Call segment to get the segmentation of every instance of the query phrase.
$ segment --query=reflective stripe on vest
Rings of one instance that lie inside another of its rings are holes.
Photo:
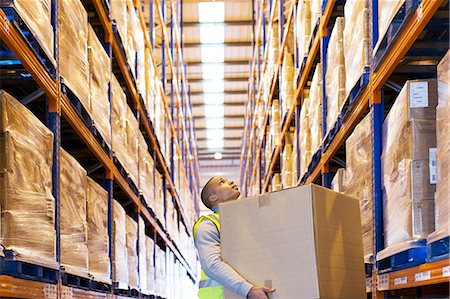
[[[204,272],[205,271],[201,270],[201,279],[199,283],[199,290],[198,295],[199,299],[223,299],[223,287],[219,283],[214,280],[209,278]],[[207,219],[214,223],[220,234],[220,218],[219,214],[214,214],[206,215],[199,218],[194,225],[193,230],[194,240],[196,237],[196,232],[199,224],[205,219]]]

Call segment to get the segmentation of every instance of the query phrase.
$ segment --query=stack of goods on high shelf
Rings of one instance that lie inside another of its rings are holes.
[[[164,204],[165,192],[163,186],[163,178],[161,174],[158,173],[160,172],[155,172],[154,177],[155,175],[155,205],[153,209],[154,212],[157,220],[159,220],[160,223],[165,230],[165,208]]]
[[[339,191],[358,199],[360,202],[363,243],[364,256],[366,264],[371,262],[373,247],[373,193],[372,189],[373,175],[372,167],[373,155],[372,126],[372,113],[368,113],[356,127],[353,132],[348,138],[345,145],[347,158],[346,163],[344,188],[340,182],[344,173],[339,173],[337,178]]]
[[[370,30],[369,1],[351,0],[345,3],[344,10],[344,17],[337,18],[331,35],[327,51],[326,89],[327,99],[327,134],[334,127],[341,111],[354,86],[356,85],[365,71],[365,68],[370,66],[370,58],[369,54],[370,44]]]
[[[281,119],[280,104],[278,99],[274,99],[272,103],[269,124],[270,122],[270,133],[269,137],[270,137],[267,145],[270,145],[271,152],[280,144],[281,130]],[[270,163],[270,160],[267,162]]]
[[[138,262],[138,256],[137,252],[138,244],[138,225],[137,221],[128,215],[125,216],[126,240],[127,259],[128,279],[128,284],[129,288],[137,290],[139,289]]]
[[[279,28],[278,22],[274,22],[272,25],[268,42],[268,53],[267,74],[268,78],[272,78],[273,74],[278,66],[279,50]]]
[[[434,208],[435,178],[430,165],[436,161],[430,161],[430,151],[436,147],[436,118],[437,94],[437,84],[435,79],[421,80],[407,81],[386,118],[383,125],[383,144],[381,160],[382,164],[382,182],[384,217],[385,249],[377,254],[377,260],[381,260],[394,254],[419,246],[423,242],[415,242],[427,237],[434,229]]]
[[[138,252],[139,274],[139,288],[141,292],[145,294],[149,294],[148,289],[149,285],[148,284],[148,273],[147,256],[146,249],[147,251],[146,236],[146,226],[143,218],[139,215],[138,224]]]
[[[278,191],[283,189],[282,183],[281,181],[281,177],[280,173],[274,173],[272,178],[271,185],[271,189],[268,191]]]
[[[282,155],[281,172],[282,184],[283,188],[288,188],[297,185],[295,166],[296,167],[295,161],[294,150],[294,138],[295,132],[287,132],[285,139],[284,149]]]
[[[130,107],[128,106],[126,96],[115,76],[113,75],[111,80],[112,102],[112,130],[114,138],[113,139],[113,151],[115,156],[135,185],[138,186],[138,140],[139,124]]]
[[[342,168],[338,169],[331,183],[331,189],[337,192],[344,193],[345,191],[345,172],[346,172],[345,168]]]
[[[437,139],[436,158],[437,163],[436,176],[435,211],[435,227],[436,231],[429,236],[428,243],[432,243],[443,239],[449,236],[450,190],[450,103],[449,99],[450,77],[449,69],[450,65],[450,53],[449,50],[437,67],[438,77],[438,105],[436,109],[436,135]]]
[[[312,136],[310,127],[309,110],[309,101],[310,103],[309,94],[309,90],[305,88],[302,98],[303,103],[301,107],[300,116],[299,144],[300,152],[299,164],[300,169],[299,178],[302,179],[307,172],[309,163],[311,160],[312,155],[311,150],[311,136]]]
[[[14,1],[0,1],[1,6],[6,2],[6,6],[12,6],[30,31],[36,39],[50,61],[52,65],[56,66],[56,62],[54,58],[54,32],[52,24],[52,14],[51,10],[52,0],[37,0],[33,1],[21,0],[16,0]]]
[[[1,228],[0,243],[4,250],[12,251],[17,260],[40,265],[58,270],[55,253],[56,247],[56,233],[54,225],[55,201],[52,194],[53,137],[52,133],[28,110],[18,101],[4,91],[0,90],[0,168],[4,171],[0,178],[0,187]]]
[[[154,208],[155,206],[155,190],[154,173],[156,169],[154,165],[154,161],[149,151],[147,143],[140,131],[138,134],[138,149],[139,163],[139,182],[138,186],[147,207]]]
[[[112,251],[113,253],[113,259],[112,263],[113,267],[113,276],[112,278],[115,286],[121,289],[127,289],[129,280],[128,275],[128,264],[127,241],[126,218],[127,216],[125,211],[121,204],[115,200],[113,200],[113,244],[114,246]]]
[[[162,249],[158,246],[156,246],[155,249],[155,295],[160,297],[167,298],[166,275],[166,251]]]
[[[294,67],[292,54],[288,53],[284,55],[281,74],[281,87],[280,91],[281,109],[281,113],[284,117],[291,109],[295,104],[295,95],[294,72]]]

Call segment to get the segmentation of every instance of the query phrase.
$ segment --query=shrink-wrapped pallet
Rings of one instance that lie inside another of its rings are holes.
[[[111,147],[111,129],[109,91],[109,85],[111,77],[111,62],[109,57],[99,40],[93,28],[89,25],[88,46],[89,72],[90,78],[89,82],[90,96],[90,109],[93,121],[96,128],[100,133],[106,143]]]
[[[275,173],[272,178],[271,187],[272,185],[272,191],[278,191],[283,189],[281,181],[281,177],[279,173]]]
[[[368,113],[355,128],[353,132],[348,138],[346,142],[346,152],[345,189],[344,193],[358,199],[360,203],[363,246],[365,261],[369,263],[369,259],[373,252],[373,232],[372,228],[373,224],[373,193],[372,189],[373,181],[372,170],[373,152],[372,129],[372,114]]]
[[[343,34],[345,22],[343,17],[337,17],[329,42],[327,52],[327,66],[325,78],[326,85],[327,105],[327,117],[326,121],[327,129],[327,133],[334,126],[337,120],[345,98],[345,70],[343,46]]]
[[[139,285],[138,268],[138,256],[137,252],[138,240],[138,223],[134,219],[127,215],[126,216],[126,247],[127,251],[128,279],[128,286],[132,289],[138,289]]]
[[[283,188],[293,187],[295,184],[293,166],[293,147],[292,140],[291,142],[287,142],[285,143],[282,157],[282,170],[281,174],[282,178],[282,184]],[[287,141],[291,138],[286,137],[286,141]]]
[[[149,294],[155,294],[155,269],[154,250],[155,252],[154,244],[154,240],[149,237],[147,235],[145,239],[146,243],[146,250],[147,272],[147,289]]]
[[[309,124],[311,135],[311,155],[314,155],[318,151],[321,146],[322,142],[322,103],[323,98],[322,93],[322,67],[321,63],[318,63],[315,70],[312,80],[310,90],[309,99],[308,114]]]
[[[127,104],[126,109],[127,116],[126,121],[126,138],[127,157],[125,166],[128,173],[134,183],[138,186],[138,177],[139,179],[138,170],[138,134],[140,133],[139,128],[139,124],[131,108]]]
[[[109,247],[108,242],[109,238],[108,233],[108,192],[104,189],[92,179],[88,177],[87,180],[87,212],[88,234],[89,269],[89,273],[93,278],[94,280],[106,283],[111,283],[110,274],[110,270]]]
[[[154,84],[154,79],[155,73],[154,75],[155,70],[150,50],[151,49],[145,48],[145,66],[146,88],[146,97],[144,97],[145,108],[146,108],[148,115],[152,121],[154,118],[154,109],[155,93],[159,91],[160,90],[155,89]]]
[[[146,84],[146,58],[145,39],[143,30],[140,23],[138,23],[138,26],[134,28],[134,34],[135,44],[137,55],[136,65],[137,71],[137,87],[139,92],[143,98],[146,96],[147,89]]]
[[[119,289],[126,289],[128,286],[129,277],[128,276],[128,261],[127,244],[126,215],[125,211],[121,204],[115,200],[113,200],[113,246],[114,244],[113,253],[113,282],[118,283]]]
[[[155,277],[156,281],[155,282],[155,286],[156,290],[155,291],[156,295],[162,297],[166,297],[166,286],[165,282],[166,274],[166,252],[160,248],[161,247],[156,246],[155,251],[155,272],[156,270]]]
[[[303,103],[300,113],[300,128],[299,135],[300,161],[300,170],[299,177],[301,180],[306,173],[312,157],[311,146],[311,139],[310,122],[308,112],[309,103],[310,99],[309,97],[305,97]]]
[[[317,26],[320,24],[319,20],[322,14],[322,4],[323,0],[310,0],[311,2],[310,6],[311,8],[311,35]]]
[[[272,25],[272,29],[270,32],[268,54],[268,56],[267,75],[270,79],[275,70],[278,66],[279,50],[279,45],[280,41],[279,40],[278,27],[278,22],[274,22]]]
[[[157,171],[155,171],[155,203],[154,212],[157,218],[160,222],[163,227],[165,227],[165,221],[164,212],[165,208],[164,203],[164,197],[163,180],[161,174]]]
[[[370,66],[370,56],[369,52],[370,46],[370,13],[369,0],[349,0],[345,2],[344,13],[346,25],[343,34],[343,45],[345,61],[345,72],[346,70],[345,88],[346,92],[345,97],[346,98],[352,89],[357,83],[361,76],[364,72],[364,68]]]
[[[142,217],[139,217],[139,236],[138,240],[139,248],[139,283],[140,291],[143,293],[147,294],[148,293],[148,289],[147,268],[148,270],[147,261],[147,255],[146,251],[147,247],[146,243],[145,224],[145,223]]]
[[[379,36],[377,44],[374,50],[375,54],[383,39],[387,32],[389,26],[392,22],[395,16],[405,2],[405,0],[378,0],[378,28]]]
[[[127,11],[127,0],[111,0],[110,3],[110,15],[111,19],[115,22],[119,36],[121,40],[124,47],[126,46],[128,42],[127,37],[128,39],[128,34]]]
[[[126,7],[127,5],[127,43],[125,49],[127,60],[128,65],[130,68],[133,77],[136,78],[136,42],[135,42],[137,38],[135,30],[139,25],[140,27],[139,21],[136,10],[134,6],[133,0],[127,0]]]
[[[450,127],[450,102],[449,100],[450,94],[449,90],[450,86],[449,70],[450,66],[450,52],[448,52],[443,59],[442,59],[437,68],[438,78],[438,95],[439,103],[436,109],[436,120],[437,130],[436,128],[437,142],[436,156],[437,164],[437,176],[435,201],[436,222],[435,220],[436,230],[447,229],[446,235],[448,235],[450,212]]]
[[[68,273],[84,277],[88,277],[88,249],[87,244],[88,240],[87,231],[87,216],[86,212],[87,204],[87,172],[74,157],[61,148],[60,153],[60,221],[61,255],[61,264]]]
[[[290,53],[286,53],[286,55],[284,55],[282,68],[281,83],[281,90],[282,112],[282,116],[289,112],[291,108],[295,105],[295,97],[294,74],[294,69],[293,58]]]
[[[53,137],[52,133],[22,104],[4,91],[0,89],[0,168],[3,172],[0,176],[0,202],[1,216],[0,220],[1,228],[0,243],[4,249],[13,251],[18,260],[57,269],[55,248],[56,236],[54,225],[54,199],[52,193]]]
[[[59,58],[60,76],[64,79],[64,83],[76,96],[87,111],[90,112],[90,107],[89,88],[87,88],[89,80],[89,73],[88,52],[87,48],[88,44],[88,15],[83,5],[80,0],[72,0],[70,1],[60,1],[59,10]]]
[[[148,150],[147,144],[144,138],[140,132],[139,134],[139,189],[141,190],[144,201],[147,205],[149,207],[153,209],[155,208],[155,200],[154,177],[154,171],[155,171],[153,158],[152,157]]]
[[[345,193],[345,168],[342,168],[338,169],[331,183],[331,189],[337,192],[344,193]]]
[[[430,166],[430,149],[436,148],[436,133],[435,110],[437,102],[436,80],[422,80],[408,81],[403,88],[390,111],[383,125],[382,173],[385,240],[386,248],[384,252],[396,253],[395,251],[402,249],[402,244],[413,239],[425,238],[434,228],[434,200],[435,186],[431,180]]]
[[[311,38],[311,0],[299,0],[298,3],[296,21],[296,29],[295,27],[296,32],[295,36],[297,43],[296,42],[297,49],[297,53],[299,64],[303,62],[304,57],[308,55],[309,46]]]
[[[272,149],[276,148],[279,144],[280,143],[281,131],[281,117],[279,100],[275,99],[274,99],[272,103],[270,126],[271,139]]]
[[[51,18],[51,10],[52,0],[12,0],[14,8],[38,42],[53,65],[56,64],[54,57],[54,36]],[[6,1],[7,4],[10,1]]]

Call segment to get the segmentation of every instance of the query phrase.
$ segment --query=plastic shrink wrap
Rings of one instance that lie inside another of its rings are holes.
[[[281,90],[282,112],[282,116],[289,112],[294,104],[295,100],[294,99],[295,95],[294,78],[294,67],[292,54],[286,53],[283,59],[282,71],[281,86]]]
[[[322,14],[322,4],[323,0],[310,0],[311,2],[310,6],[311,8],[311,33],[312,35],[315,29],[319,24],[320,23],[319,20]]]
[[[274,191],[278,191],[283,189],[283,187],[281,181],[281,177],[279,173],[275,173],[272,178],[271,187],[272,185],[272,192]]]
[[[138,223],[133,219],[130,216],[126,215],[126,245],[127,253],[128,275],[128,286],[132,289],[138,289],[139,285],[138,268],[138,256],[137,252],[138,240]]]
[[[313,155],[320,149],[322,142],[322,103],[323,99],[322,94],[322,64],[318,63],[315,70],[312,80],[310,90],[309,102],[308,113],[309,124],[311,135],[311,155]]]
[[[28,28],[37,40],[47,56],[54,66],[56,63],[54,57],[54,40],[53,27],[51,21],[51,0],[8,0],[14,3],[13,4],[15,9],[27,26]]]
[[[148,150],[147,144],[144,138],[140,132],[139,135],[139,188],[141,191],[144,198],[144,202],[148,205],[147,206],[153,209],[155,208],[155,200],[154,177],[154,162],[152,157]]]
[[[108,192],[104,189],[92,179],[88,177],[87,180],[87,213],[88,233],[89,273],[94,279],[96,281],[107,283],[111,283],[110,274],[110,266],[108,238]]]
[[[125,50],[129,67],[134,78],[136,78],[136,40],[137,38],[135,30],[138,26],[140,26],[133,0],[126,0],[127,12],[127,43],[125,47]]]
[[[111,76],[111,63],[110,59],[99,40],[93,28],[89,24],[88,45],[89,72],[90,78],[89,82],[90,94],[91,114],[96,128],[100,133],[106,143],[111,147],[111,127],[110,114],[109,87]]]
[[[297,43],[296,43],[298,59],[300,65],[304,59],[308,54],[309,46],[311,38],[311,0],[299,0],[297,10],[295,33]]]
[[[272,103],[271,117],[270,124],[270,133],[272,149],[276,148],[279,145],[281,133],[281,117],[279,100],[275,99],[274,99]]]
[[[345,98],[345,70],[343,46],[343,33],[345,25],[344,17],[337,17],[334,27],[331,34],[327,51],[327,68],[325,77],[327,101],[327,117],[326,121],[327,127],[327,133],[334,126],[337,120]]]
[[[145,51],[145,66],[146,88],[147,92],[146,90],[147,95],[144,98],[145,107],[149,116],[151,120],[155,120],[154,119],[155,112],[154,111],[155,93],[160,90],[155,89],[154,82],[155,71],[150,49],[146,48]]]
[[[428,234],[434,230],[434,201],[435,185],[431,183],[430,178],[429,160],[430,148],[436,148],[436,135],[435,110],[437,102],[436,80],[422,80],[408,81],[403,88],[385,120],[383,127],[382,172],[382,183],[384,215],[385,243],[387,247],[381,255],[387,252],[396,253],[391,250],[402,250],[402,245],[407,241],[414,239],[426,238]]]
[[[165,208],[164,203],[164,196],[163,181],[161,174],[157,171],[155,171],[155,203],[154,212],[157,218],[160,222],[164,229],[165,227],[165,221],[164,212]]]
[[[370,13],[369,0],[350,0],[345,2],[344,13],[346,25],[343,32],[343,47],[344,51],[346,76],[345,83],[345,93],[344,100],[357,83],[363,73],[365,68],[370,66],[370,56],[369,52],[370,46]]]
[[[156,267],[155,271],[156,271],[155,275],[156,281],[155,280],[156,295],[162,297],[166,297],[166,286],[165,282],[166,274],[166,252],[157,246],[156,245],[155,252],[155,267]]]
[[[134,29],[134,34],[135,46],[137,54],[136,66],[137,68],[137,87],[139,92],[143,98],[146,96],[147,89],[146,84],[146,57],[145,40],[144,33],[138,19],[138,23]]]
[[[278,66],[279,50],[279,43],[278,22],[274,22],[272,25],[272,29],[270,32],[270,36],[268,54],[268,64],[267,66],[268,70],[267,74],[270,79],[275,70]]]
[[[360,200],[361,219],[364,255],[366,263],[370,261],[370,258],[373,252],[373,198],[372,184],[373,180],[372,174],[373,158],[372,123],[372,113],[368,113],[355,128],[353,132],[348,138],[345,146],[347,159],[345,173],[345,193]]]
[[[378,0],[378,26],[379,38],[376,46],[374,50],[375,54],[379,46],[387,32],[389,26],[392,22],[395,16],[401,7],[405,2],[405,0]]]
[[[88,270],[87,225],[87,216],[86,212],[87,204],[87,172],[71,155],[61,148],[60,153],[60,224],[61,246],[61,264],[68,273],[84,277],[88,277]]]
[[[77,97],[86,110],[90,113],[90,103],[88,83],[89,81],[88,44],[88,16],[81,1],[77,0],[60,1],[59,10],[59,58],[60,76],[64,79],[64,83]]]
[[[127,143],[126,144],[127,152],[126,169],[134,183],[138,186],[138,177],[139,179],[138,170],[138,134],[140,133],[139,128],[139,124],[134,114],[129,106],[127,104],[126,109],[126,134],[127,140],[126,138]]]
[[[293,187],[296,183],[294,175],[293,151],[293,146],[294,138],[293,134],[287,133],[286,135],[284,148],[282,158],[283,163],[282,164],[282,170],[281,174],[282,178],[282,184],[284,188]]]
[[[139,216],[139,236],[138,240],[139,248],[139,284],[140,290],[141,292],[146,294],[148,293],[148,289],[147,282],[148,282],[147,275],[147,268],[148,270],[147,263],[146,244],[145,223],[141,216],[140,218]]]
[[[338,169],[331,183],[331,189],[337,192],[344,193],[345,193],[345,168],[342,168]]]
[[[3,172],[0,176],[0,200],[1,218],[0,243],[5,249],[13,251],[18,260],[24,261],[57,269],[55,248],[56,234],[54,227],[54,199],[52,193],[53,137],[52,133],[22,104],[4,91],[0,90],[0,168]]]
[[[121,40],[124,47],[128,44],[128,34],[127,11],[127,0],[111,0],[110,3],[110,15],[111,19],[115,22],[119,36]]]
[[[147,271],[147,285],[148,293],[153,294],[155,294],[155,269],[154,252],[155,250],[154,245],[154,241],[150,237],[146,236],[146,249]]]
[[[124,209],[117,200],[113,200],[113,232],[114,236],[113,245],[114,245],[113,252],[113,282],[118,283],[119,289],[127,289],[129,280],[128,273],[128,262],[126,226],[126,214]]]
[[[450,203],[450,116],[450,90],[450,76],[449,72],[450,64],[450,52],[447,53],[437,67],[438,81],[438,98],[439,102],[436,111],[436,124],[437,146],[436,153],[437,169],[435,201],[435,224],[436,232],[430,235],[429,241],[433,242],[449,235]]]
[[[312,156],[311,147],[311,139],[310,122],[308,112],[309,103],[310,99],[309,96],[304,98],[300,113],[300,129],[298,139],[299,137],[300,157],[300,170],[299,179],[302,179],[305,174],[307,173],[308,167],[311,161]]]

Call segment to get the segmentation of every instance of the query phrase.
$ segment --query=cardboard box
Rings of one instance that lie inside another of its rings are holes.
[[[221,224],[221,240],[222,258],[251,283],[258,285],[270,285],[277,289],[273,294],[272,299],[327,298],[365,298],[365,279],[359,205],[358,200],[315,185],[308,185],[245,199],[220,204]],[[241,297],[225,289],[224,298],[228,299]]]

